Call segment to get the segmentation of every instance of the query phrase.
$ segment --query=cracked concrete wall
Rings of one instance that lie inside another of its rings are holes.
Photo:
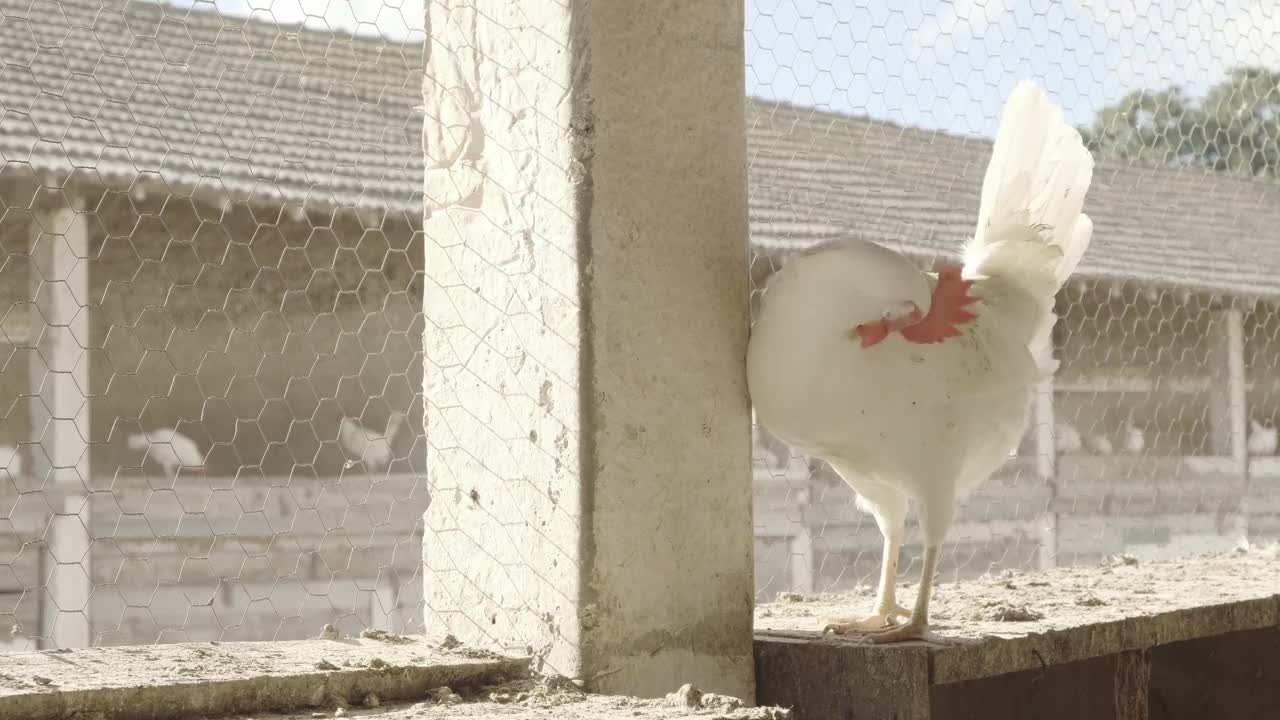
[[[744,371],[748,295],[742,8],[741,1],[626,3],[443,0],[428,3],[429,54],[424,88],[426,176],[426,370],[428,465],[433,501],[424,521],[426,629],[510,652],[535,654],[546,669],[587,680],[594,690],[654,696],[691,681],[708,690],[752,698],[752,545],[749,412]]]

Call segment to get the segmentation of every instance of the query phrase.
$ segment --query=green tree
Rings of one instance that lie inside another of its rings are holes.
[[[1082,130],[1089,147],[1100,155],[1182,166],[1198,166],[1238,175],[1280,177],[1280,72],[1258,67],[1234,68],[1201,99],[1190,98],[1179,88],[1135,91],[1116,103],[1101,110],[1091,127]]]

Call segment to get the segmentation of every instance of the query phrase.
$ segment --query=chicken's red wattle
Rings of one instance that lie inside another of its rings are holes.
[[[972,321],[978,316],[967,308],[979,299],[969,294],[974,281],[962,278],[960,266],[947,266],[940,271],[932,294],[929,312],[922,317],[917,312],[909,316],[910,323],[895,328],[887,318],[855,326],[854,333],[860,338],[862,348],[872,347],[882,341],[894,330],[898,330],[907,341],[918,344],[936,343],[963,334],[959,326]]]

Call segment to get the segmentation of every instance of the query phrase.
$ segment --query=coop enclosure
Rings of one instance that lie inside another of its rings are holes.
[[[375,1],[334,6],[98,0],[0,1],[0,403],[7,472],[0,474],[0,645],[6,649],[309,637],[329,621],[348,633],[370,626],[410,632],[422,625],[422,516],[431,500],[428,454],[439,447],[424,430],[424,132],[448,136],[484,113],[441,119],[422,113],[423,8]],[[943,579],[1095,561],[1114,552],[1150,557],[1267,541],[1280,533],[1279,417],[1280,198],[1276,119],[1280,96],[1273,18],[1208,0],[1186,15],[1137,15],[1102,3],[1038,7],[816,2],[746,4],[746,128],[750,231],[744,256],[755,306],[769,276],[792,253],[832,237],[855,236],[891,245],[928,267],[954,257],[971,230],[999,103],[1018,76],[1037,76],[1085,131],[1099,161],[1086,208],[1095,220],[1094,247],[1058,300],[1058,378],[1041,389],[1023,447],[963,505],[942,560]],[[796,456],[762,427],[755,427],[752,477],[757,601],[785,592],[845,591],[874,582],[881,537],[840,479],[818,459]],[[457,312],[510,321],[493,343],[508,349],[560,327],[555,308],[487,304],[478,288]],[[144,436],[172,429],[199,447],[201,462],[171,467],[161,461],[177,440]],[[502,438],[509,448],[568,444],[567,433],[526,431]],[[430,176],[425,191],[479,204],[473,189]],[[501,473],[475,457],[441,464],[444,474]],[[502,390],[512,403],[555,403],[546,389]],[[527,270],[499,259],[484,271],[526,281]],[[679,270],[683,249],[673,246],[661,261]],[[504,419],[459,407],[496,428]]]

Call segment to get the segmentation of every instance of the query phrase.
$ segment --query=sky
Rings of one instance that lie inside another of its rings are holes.
[[[750,95],[968,135],[993,135],[1002,100],[1019,80],[1029,78],[1045,86],[1077,126],[1087,124],[1099,109],[1136,89],[1180,86],[1195,94],[1203,91],[1234,65],[1257,64],[1280,69],[1280,5],[1274,0],[746,0],[746,84]],[[222,13],[417,40],[423,37],[423,0],[212,0]]]

